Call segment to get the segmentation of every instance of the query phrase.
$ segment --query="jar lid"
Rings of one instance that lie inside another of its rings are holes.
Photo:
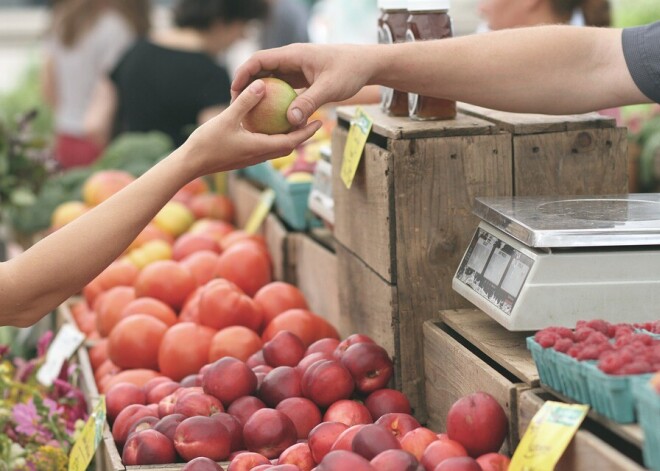
[[[408,0],[378,0],[378,8],[382,10],[405,10],[407,7]]]
[[[407,0],[407,9],[410,11],[427,11],[450,10],[450,0]]]

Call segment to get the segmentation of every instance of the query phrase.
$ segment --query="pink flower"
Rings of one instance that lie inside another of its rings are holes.
[[[12,409],[13,420],[16,425],[15,430],[20,434],[24,435],[33,439],[39,443],[46,443],[53,439],[53,435],[43,426],[40,423],[40,419],[35,405],[32,400],[25,404],[16,404]],[[52,405],[48,404],[49,409],[52,411]]]
[[[37,343],[37,353],[38,357],[44,357],[46,354],[49,346],[54,336],[53,332],[49,330],[43,334],[40,338]]]

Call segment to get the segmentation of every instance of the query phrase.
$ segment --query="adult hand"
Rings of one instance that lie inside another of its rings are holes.
[[[242,127],[241,123],[246,114],[263,98],[265,86],[262,80],[256,80],[235,99],[227,109],[195,130],[182,147],[187,158],[193,161],[196,176],[248,166],[276,157],[289,154],[298,146],[313,135],[321,126],[321,121],[316,121],[287,134],[269,135],[249,132]]]
[[[369,83],[374,74],[376,64],[373,46],[355,45],[329,45],[295,44],[279,48],[261,51],[254,54],[250,59],[237,69],[232,86],[232,93],[235,97],[255,78],[267,76],[275,76],[287,82],[294,88],[306,88],[290,105],[287,115],[289,122],[295,126],[304,125],[315,110],[327,103],[345,100],[353,96],[365,85]]]

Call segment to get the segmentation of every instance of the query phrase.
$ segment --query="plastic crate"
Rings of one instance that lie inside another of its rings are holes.
[[[637,410],[640,425],[644,433],[644,439],[643,452],[644,462],[647,467],[655,471],[660,471],[660,394],[653,390],[648,380],[641,384],[637,384],[635,391]]]
[[[558,391],[562,392],[561,382],[559,378],[557,360],[557,352],[552,349],[546,349],[540,346],[534,339],[534,337],[527,337],[527,346],[531,353],[536,365],[542,383]]]
[[[591,404],[591,397],[588,384],[587,372],[585,367],[589,363],[594,363],[596,362],[579,361],[570,356],[553,350],[555,352],[557,369],[559,380],[563,394],[581,403],[587,404]]]
[[[309,196],[312,188],[312,182],[290,182],[279,172],[271,168],[270,171],[270,185],[275,192],[275,201],[276,211],[282,219],[285,222],[295,230],[303,231],[309,228],[322,226],[322,222],[310,212],[308,205]]]

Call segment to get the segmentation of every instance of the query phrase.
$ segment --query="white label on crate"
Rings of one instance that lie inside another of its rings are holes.
[[[43,386],[51,386],[58,376],[65,361],[71,357],[85,339],[85,335],[76,328],[70,324],[63,324],[48,350],[45,363],[42,365],[37,374],[37,379]]]

